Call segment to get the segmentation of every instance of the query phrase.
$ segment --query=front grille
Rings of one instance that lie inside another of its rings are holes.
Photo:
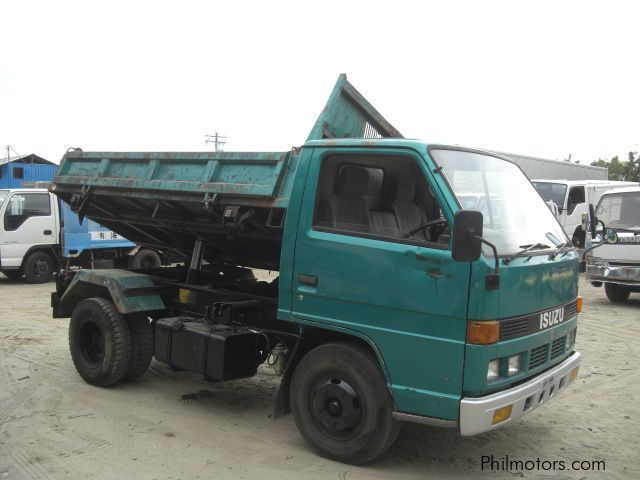
[[[502,322],[500,328],[500,339],[505,340],[518,337],[527,334],[528,330],[528,318],[521,318]]]
[[[565,338],[564,336],[562,337],[557,339],[552,342],[550,358],[553,359],[559,356],[563,353],[564,353],[565,342]]]
[[[577,301],[573,302],[567,306],[567,312],[566,312],[569,317],[571,317],[577,314]]]
[[[549,346],[548,344],[544,344],[531,350],[529,360],[529,369],[533,369],[545,363],[547,359],[548,348]]]

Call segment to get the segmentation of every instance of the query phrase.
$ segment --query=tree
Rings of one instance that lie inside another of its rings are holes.
[[[609,180],[626,181],[640,181],[640,157],[637,152],[628,152],[628,159],[625,161],[620,161],[617,155],[608,160],[601,158],[591,163],[592,166],[607,167],[608,171]]]

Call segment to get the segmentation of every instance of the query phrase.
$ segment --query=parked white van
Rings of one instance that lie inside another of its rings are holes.
[[[609,181],[605,180],[553,180],[535,179],[532,183],[546,202],[555,206],[552,210],[556,213],[559,221],[574,245],[580,248],[585,248],[585,231],[583,227],[583,214],[586,219],[589,204],[596,205],[604,193],[612,188],[633,187],[638,186],[638,182]]]

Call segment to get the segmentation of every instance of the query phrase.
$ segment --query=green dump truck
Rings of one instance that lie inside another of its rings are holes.
[[[80,375],[91,385],[107,386],[143,375],[153,358],[217,382],[252,376],[266,360],[282,378],[275,408],[277,417],[292,412],[302,436],[321,455],[359,465],[380,456],[394,442],[403,421],[455,428],[464,436],[486,432],[511,423],[561,393],[577,376],[581,356],[574,348],[580,300],[577,289],[579,257],[562,228],[522,171],[505,157],[477,150],[405,139],[342,75],[304,145],[287,152],[243,153],[128,153],[70,151],[66,154],[50,189],[79,213],[140,244],[181,255],[184,262],[164,269],[60,271],[52,298],[53,316],[70,319],[69,336],[71,356]],[[277,279],[267,282],[255,278],[255,268],[278,272]],[[462,198],[474,196],[474,209],[462,209]]]

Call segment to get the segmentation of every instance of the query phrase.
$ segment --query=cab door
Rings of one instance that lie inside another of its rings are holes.
[[[379,151],[368,149],[317,149],[312,157],[303,198],[296,242],[292,284],[292,315],[299,322],[343,331],[360,337],[371,344],[385,366],[398,410],[413,413],[455,420],[458,414],[458,402],[461,395],[470,269],[470,264],[453,262],[449,239],[449,227],[452,223],[453,212],[436,186],[425,158],[415,151],[406,149],[386,149]],[[419,231],[410,233],[425,223],[441,218],[441,222]]]
[[[56,209],[54,208],[52,196],[46,192],[12,192],[4,202],[0,224],[0,239],[1,263],[3,267],[18,267],[22,265],[23,258],[30,248],[36,245],[52,245],[57,243],[57,235]]]

